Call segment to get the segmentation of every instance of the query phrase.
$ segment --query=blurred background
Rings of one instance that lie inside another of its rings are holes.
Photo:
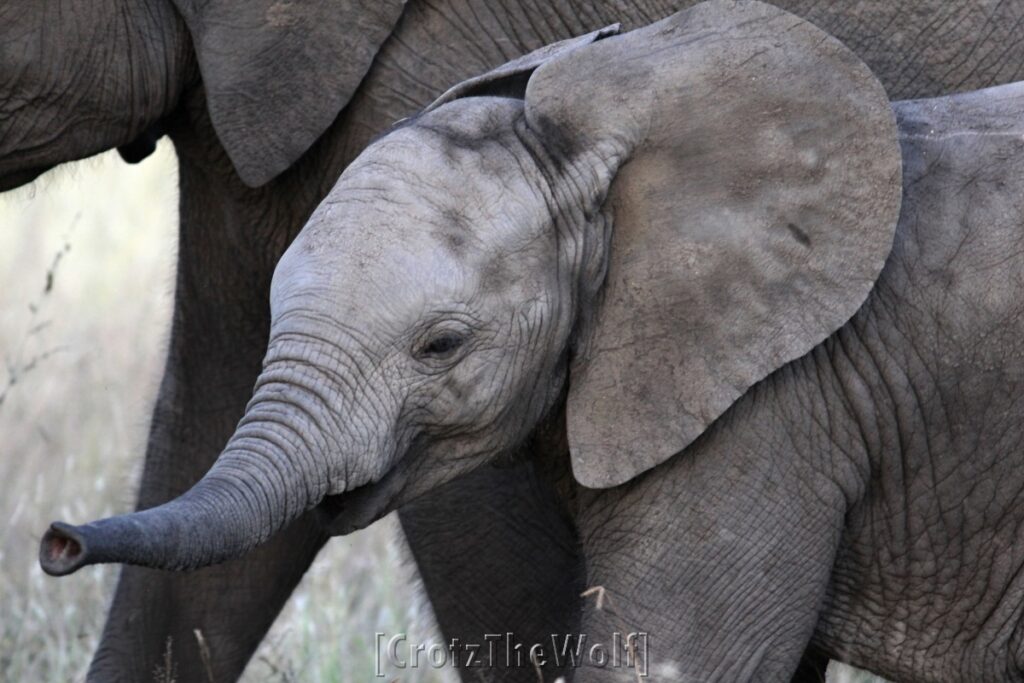
[[[145,443],[148,420],[162,370],[172,297],[177,223],[177,179],[173,148],[165,139],[156,153],[135,167],[123,163],[115,152],[60,167],[23,189],[0,195],[0,681],[82,682],[101,631],[119,568],[111,565],[88,567],[61,581],[43,575],[36,561],[38,540],[51,519],[79,522],[131,510]],[[374,679],[375,632],[405,633],[412,644],[439,642],[430,609],[419,591],[393,516],[364,531],[330,541],[289,602],[245,672],[245,682],[333,682]],[[411,683],[449,683],[456,680],[449,670],[385,668],[386,679]],[[879,680],[844,667],[831,667],[829,681],[866,683]],[[169,683],[174,677],[156,676],[154,681]]]

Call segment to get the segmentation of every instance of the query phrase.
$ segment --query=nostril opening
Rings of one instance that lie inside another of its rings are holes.
[[[46,573],[56,576],[62,576],[73,572],[85,564],[90,564],[87,546],[80,533],[72,526],[56,521],[45,533],[41,540],[39,558],[41,566]]]
[[[63,535],[58,532],[52,532],[47,540],[47,550],[48,558],[53,562],[64,560],[64,561],[73,560],[81,554],[82,550],[81,545],[74,539]]]

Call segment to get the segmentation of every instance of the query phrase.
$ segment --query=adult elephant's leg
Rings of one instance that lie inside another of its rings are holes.
[[[580,531],[590,584],[604,589],[585,604],[582,632],[611,648],[616,631],[623,643],[630,632],[646,632],[647,663],[654,680],[695,681],[788,681],[794,675],[813,633],[826,592],[849,501],[859,497],[867,458],[857,453],[858,430],[843,419],[842,401],[824,386],[813,362],[806,358],[783,369],[753,389],[683,453],[617,489],[580,491]],[[600,667],[588,656],[574,680],[580,682],[620,680],[621,667]],[[842,450],[832,444],[841,435]]]
[[[791,679],[791,683],[826,683],[826,678],[827,668],[830,661],[828,657],[818,652],[812,648],[808,648],[801,659],[796,671]]]
[[[89,673],[90,682],[172,680],[182,683],[236,680],[279,611],[326,539],[321,529],[309,518],[304,517],[244,558],[193,572],[179,573],[127,566],[122,570],[104,632]],[[138,509],[148,508],[173,497],[203,475],[218,454],[248,398],[255,371],[249,379],[243,367],[233,368],[238,380],[230,383],[229,373],[219,374],[219,381],[206,383],[196,374],[183,381],[179,373],[224,360],[227,355],[204,343],[185,344],[176,330],[172,346],[201,357],[203,362],[170,358],[159,398],[139,492]],[[164,679],[153,672],[165,670],[169,661],[172,669]],[[223,368],[206,367],[207,372],[223,373]],[[207,652],[200,646],[201,635]]]
[[[205,473],[232,434],[250,396],[266,349],[269,321],[268,290],[275,262],[318,199],[310,189],[271,186],[254,191],[245,189],[233,174],[201,112],[188,123],[188,133],[175,140],[179,153],[181,219],[175,303],[167,364],[154,413],[138,497],[138,508],[149,508],[181,494]],[[131,567],[123,568],[100,645],[91,666],[89,681],[154,681],[154,672],[172,662],[166,679],[182,683],[235,680],[326,538],[311,516],[302,518],[245,558],[194,572],[174,573]],[[209,657],[205,658],[196,634],[203,638]],[[197,102],[191,109],[202,112],[203,102]]]
[[[583,577],[577,534],[548,478],[529,462],[506,468],[484,467],[449,483],[399,511],[401,522],[446,642],[456,642],[455,651],[461,653],[460,664],[467,664],[467,644],[482,644],[476,658],[485,671],[461,669],[463,680],[476,681],[482,672],[485,680],[536,682],[539,676],[529,658],[530,647],[538,643],[549,653],[552,636],[577,632]],[[554,680],[561,670],[551,657],[544,657],[543,680]],[[506,638],[523,646],[507,657]],[[494,660],[484,657],[492,640],[497,643]]]

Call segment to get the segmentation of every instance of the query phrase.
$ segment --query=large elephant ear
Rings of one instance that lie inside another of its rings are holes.
[[[683,450],[754,384],[784,364],[808,352],[849,319],[863,303],[890,251],[900,206],[901,160],[894,118],[881,85],[848,49],[809,23],[767,4],[740,0],[713,0],[640,30],[578,49],[540,66],[525,91],[527,123],[562,156],[576,186],[587,167],[596,179],[589,216],[603,203],[602,214],[613,220],[604,286],[581,332],[570,376],[568,432],[575,478],[589,488],[619,485]]]
[[[174,0],[191,34],[205,88],[212,125],[241,179],[252,188],[266,183],[294,163],[326,129],[349,100],[370,67],[373,59],[401,15],[405,0],[375,0],[369,3],[352,0]]]

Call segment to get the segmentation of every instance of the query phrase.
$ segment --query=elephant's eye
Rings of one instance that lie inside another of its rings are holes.
[[[440,334],[430,339],[420,350],[419,355],[442,359],[449,357],[459,348],[464,344],[465,339],[462,335],[448,331]]]

